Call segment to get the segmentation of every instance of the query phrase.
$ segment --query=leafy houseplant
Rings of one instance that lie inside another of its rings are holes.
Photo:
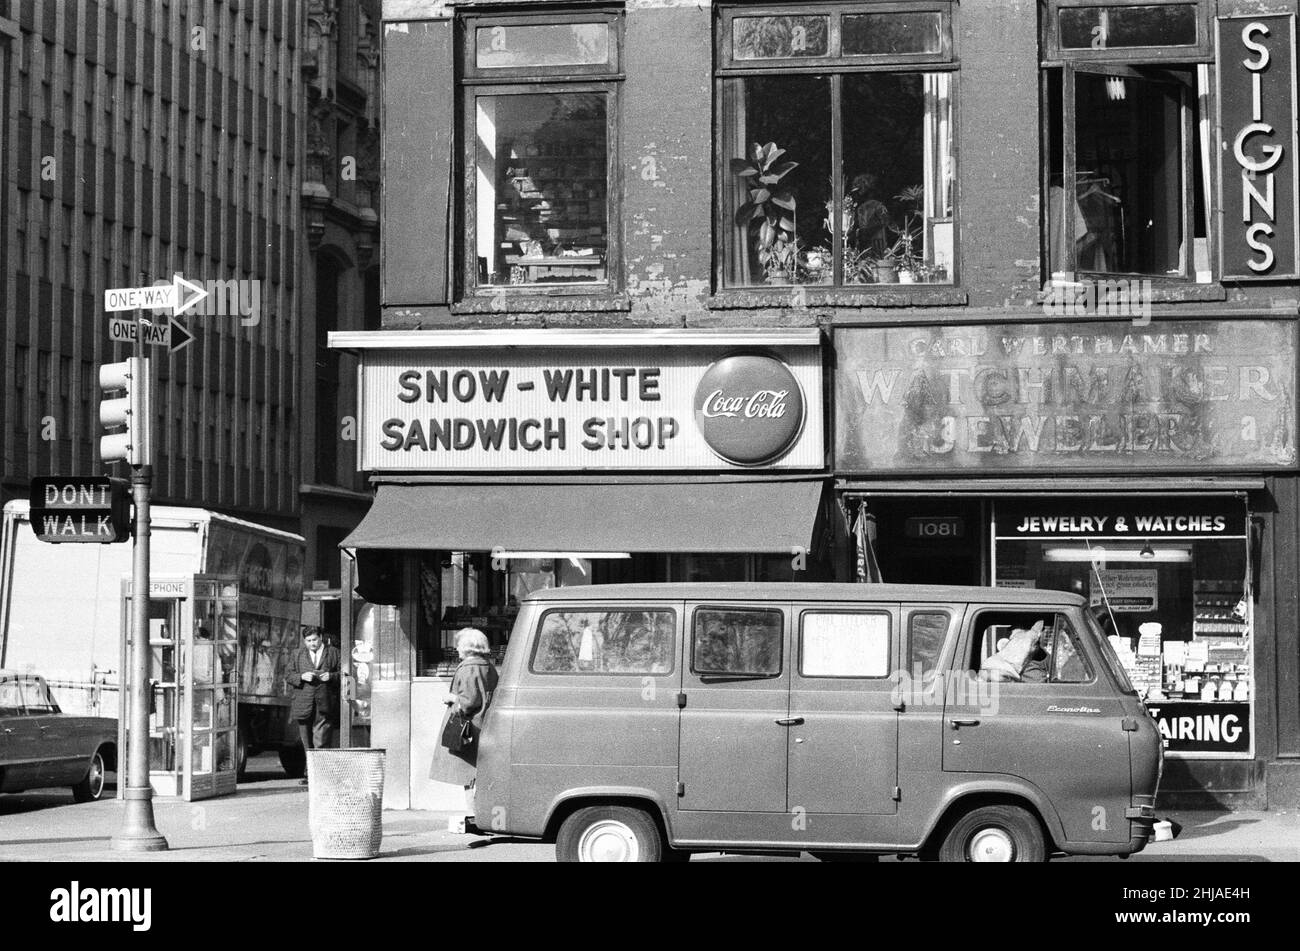
[[[754,143],[750,159],[733,159],[731,165],[733,173],[744,181],[749,196],[734,215],[736,226],[746,228],[756,238],[758,258],[769,283],[789,282],[793,279],[798,257],[798,246],[794,236],[796,201],[789,189],[781,187],[782,180],[799,165],[796,161],[778,161],[785,152],[772,141],[764,145]]]
[[[904,283],[914,283],[925,278],[925,267],[917,252],[916,244],[921,238],[921,225],[919,207],[924,198],[924,191],[921,185],[907,187],[894,198],[904,206],[901,226],[889,229],[898,237],[890,249],[890,254],[896,258],[900,281]]]

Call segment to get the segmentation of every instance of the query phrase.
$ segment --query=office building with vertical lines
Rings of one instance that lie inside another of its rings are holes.
[[[170,280],[175,273],[204,286],[211,295],[178,320],[196,339],[175,351],[153,347],[155,502],[215,509],[308,536],[307,579],[337,574],[337,553],[318,572],[313,534],[299,523],[308,486],[314,522],[344,521],[332,534],[342,537],[365,485],[347,466],[316,467],[318,432],[332,450],[339,423],[316,420],[315,395],[323,380],[331,394],[350,385],[351,367],[318,367],[316,334],[362,322],[366,266],[377,241],[377,219],[370,200],[377,157],[364,151],[376,125],[377,15],[354,0],[0,0],[0,361],[0,501],[24,496],[30,478],[44,474],[124,473],[98,459],[97,368],[129,355],[128,344],[111,342],[104,290]]]

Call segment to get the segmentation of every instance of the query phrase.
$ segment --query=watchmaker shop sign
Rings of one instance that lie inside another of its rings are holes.
[[[1145,328],[1109,323],[913,328],[851,328],[836,333],[836,467],[843,472],[974,470],[984,473],[1038,469],[1198,470],[1291,467],[1297,463],[1295,423],[1296,327],[1283,321],[1158,322]]]
[[[1300,217],[1297,213],[1298,174],[1296,129],[1295,20],[1293,15],[1226,17],[1218,20],[1218,68],[1221,141],[1219,153],[1221,194],[1224,208],[1221,250],[1221,270],[1225,280],[1289,279],[1300,273]]]
[[[650,345],[601,348],[470,349],[373,351],[365,353],[361,371],[360,468],[367,471],[650,469],[820,468],[824,465],[821,356],[817,346],[783,348],[780,352]]]

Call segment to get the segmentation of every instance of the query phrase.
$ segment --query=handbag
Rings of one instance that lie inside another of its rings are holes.
[[[450,713],[444,725],[441,738],[441,745],[451,752],[456,753],[464,752],[473,746],[475,739],[472,728],[472,720],[458,711]]]

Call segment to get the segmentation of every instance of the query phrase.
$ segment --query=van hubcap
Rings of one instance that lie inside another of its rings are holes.
[[[996,828],[980,829],[972,836],[968,849],[968,859],[973,862],[1011,862],[1015,854],[1014,842],[1006,831]]]
[[[624,823],[611,820],[603,820],[588,827],[582,835],[578,845],[578,856],[580,861],[589,862],[636,862],[639,857],[639,846],[635,833]]]

